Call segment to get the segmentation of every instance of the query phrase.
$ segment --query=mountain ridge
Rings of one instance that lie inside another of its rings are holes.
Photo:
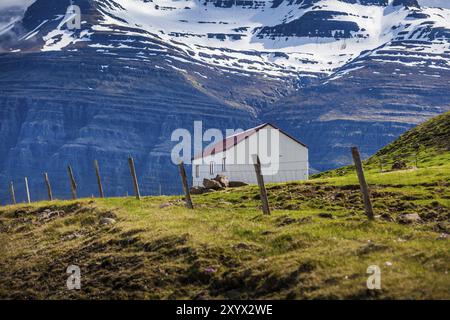
[[[185,58],[223,68],[248,72],[255,71],[278,77],[299,75],[315,77],[332,74],[334,70],[355,59],[362,52],[368,52],[392,41],[407,38],[416,40],[448,37],[450,11],[433,8],[420,8],[416,1],[397,1],[390,4],[384,0],[363,2],[335,0],[289,1],[168,1],[80,0],[73,2],[81,7],[83,17],[82,31],[70,32],[58,24],[62,19],[61,13],[70,1],[44,1],[40,0],[31,5],[21,23],[29,32],[22,35],[20,43],[26,47],[11,47],[12,51],[25,50],[28,42],[41,38],[46,41],[40,50],[59,50],[81,42],[88,46],[102,47],[101,38],[105,32],[117,37],[116,41],[122,48],[139,50],[145,49],[151,53],[153,48],[143,48],[142,44],[151,43],[179,52]],[[133,43],[122,39],[137,36]],[[212,30],[204,31],[205,24]],[[230,16],[227,10],[231,10],[235,16]]]

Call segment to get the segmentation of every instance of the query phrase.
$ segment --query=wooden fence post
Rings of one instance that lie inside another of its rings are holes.
[[[29,189],[28,179],[26,176],[24,179],[26,192],[27,202],[29,205],[31,202],[30,192]]]
[[[71,166],[69,164],[68,168],[68,172],[70,183],[72,195],[72,199],[75,200],[77,199],[77,185],[74,176],[73,171]]]
[[[361,160],[360,154],[357,147],[352,147],[351,149],[354,162],[356,169],[359,182],[361,191],[363,198],[365,208],[365,212],[369,220],[373,220],[374,219],[374,215],[372,205],[371,203],[369,190],[365,177]]]
[[[136,199],[141,200],[141,198],[139,186],[135,168],[134,159],[131,157],[130,156],[128,160],[129,164],[130,170],[133,181],[134,188],[135,192]]]
[[[179,169],[182,182],[183,189],[185,194],[186,207],[190,209],[194,209],[190,193],[190,190],[188,185],[186,172],[185,170],[184,163],[181,161],[179,164]]]
[[[17,204],[15,194],[14,183],[12,180],[10,183],[10,191],[11,201],[13,205]]]
[[[258,184],[260,192],[260,196],[262,203],[262,207],[264,215],[265,214],[270,215],[270,209],[268,200],[267,193],[264,182],[264,180],[263,176],[261,172],[261,165],[260,160],[258,155],[254,156],[254,166]]]
[[[44,173],[44,179],[47,189],[48,197],[49,201],[53,201],[53,197],[51,185],[48,177],[48,173]]]
[[[101,177],[100,173],[99,164],[97,160],[94,160],[94,166],[95,168],[97,181],[99,190],[99,194],[100,198],[104,198],[104,192]]]

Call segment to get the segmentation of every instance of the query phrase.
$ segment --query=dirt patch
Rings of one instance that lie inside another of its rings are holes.
[[[387,250],[389,247],[385,245],[373,243],[374,242],[371,242],[361,247],[357,250],[357,255],[359,255],[360,256],[369,254],[375,252]]]
[[[287,226],[293,224],[303,224],[312,222],[312,217],[309,217],[293,218],[289,216],[285,215],[278,217],[275,221],[275,225],[278,227],[282,227]]]
[[[216,278],[212,281],[209,287],[209,294],[213,297],[224,297],[230,299],[238,299],[255,298],[277,292],[284,292],[300,284],[302,280],[306,278],[314,271],[316,267],[312,262],[301,263],[298,268],[290,272],[283,274],[279,274],[251,269],[247,269],[242,271],[235,271],[231,270]]]
[[[102,210],[90,203],[84,203],[79,202],[65,205],[53,205],[40,207],[36,208],[32,207],[27,207],[15,210],[2,215],[0,218],[0,232],[15,233],[19,233],[27,231],[32,227],[40,226],[48,224],[59,219],[68,218],[64,220],[65,225],[70,225],[72,223],[79,223],[86,226],[97,223],[100,219],[105,217],[110,218],[118,218],[114,212],[107,210]]]

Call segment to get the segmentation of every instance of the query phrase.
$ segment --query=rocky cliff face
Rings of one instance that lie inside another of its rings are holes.
[[[284,98],[267,108],[263,117],[271,120],[292,132],[300,132],[304,142],[312,147],[313,165],[320,170],[351,163],[351,155],[348,151],[352,145],[358,145],[364,157],[367,157],[405,131],[432,116],[449,110],[449,101],[448,94],[450,71],[425,65],[420,67],[403,65],[396,60],[389,62],[381,62],[376,59],[367,59],[349,72],[345,69],[341,71],[338,78],[303,88],[298,94]]]
[[[179,190],[177,170],[170,162],[170,151],[173,145],[170,140],[172,131],[178,128],[191,129],[194,121],[203,121],[205,125],[222,129],[231,128],[245,128],[256,123],[256,119],[246,111],[232,108],[213,96],[196,89],[192,84],[176,71],[172,69],[155,68],[153,63],[108,60],[91,54],[55,52],[44,54],[30,54],[23,57],[9,56],[0,58],[2,72],[10,78],[17,76],[15,81],[1,82],[1,140],[7,142],[1,146],[2,184],[12,178],[19,183],[19,197],[23,197],[20,177],[29,176],[35,197],[45,197],[42,173],[48,171],[58,197],[70,196],[66,170],[68,163],[73,166],[82,196],[97,194],[92,161],[99,159],[108,195],[124,195],[133,191],[127,162],[129,154],[135,158],[144,194],[158,192],[160,182],[165,193],[173,193]],[[24,96],[24,86],[33,93]],[[17,74],[18,64],[21,72]]]
[[[70,193],[66,170],[68,164],[73,165],[82,197],[97,193],[92,161],[99,159],[108,196],[123,195],[132,190],[127,163],[129,154],[135,157],[144,194],[165,193],[180,191],[176,168],[170,163],[171,133],[176,128],[192,128],[194,121],[203,120],[205,128],[247,128],[263,121],[273,122],[310,145],[311,166],[319,171],[349,163],[348,146],[358,144],[365,155],[371,154],[409,128],[434,115],[450,109],[450,100],[447,93],[450,82],[450,11],[436,8],[420,8],[415,1],[359,0],[190,1],[94,0],[73,0],[82,12],[82,29],[67,30],[64,15],[70,0],[37,0],[28,9],[22,21],[11,24],[0,32],[0,183],[0,202],[7,201],[6,185],[11,180],[16,180],[19,200],[24,198],[22,179],[29,176],[34,199],[45,198],[42,172],[48,171],[57,197],[68,197]]]

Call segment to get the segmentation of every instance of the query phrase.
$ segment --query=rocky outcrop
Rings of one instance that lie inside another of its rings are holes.
[[[75,53],[61,52],[44,54],[12,55],[0,55],[0,67],[2,74],[0,81],[0,179],[0,185],[8,185],[9,181],[15,181],[18,201],[25,200],[23,178],[28,176],[33,200],[46,199],[47,195],[42,174],[48,171],[55,198],[70,198],[70,188],[67,176],[67,165],[72,165],[79,189],[79,197],[87,197],[98,194],[93,163],[94,158],[99,160],[106,196],[122,196],[134,192],[127,162],[129,154],[134,157],[142,194],[172,194],[181,192],[177,167],[171,161],[170,155],[172,147],[178,142],[171,142],[171,133],[178,128],[191,129],[195,120],[223,130],[230,128],[245,128],[256,124],[255,119],[245,111],[231,107],[195,88],[177,70],[156,68],[158,57],[146,63],[97,56],[93,50]],[[9,202],[9,196],[5,188],[0,188],[0,203]],[[17,72],[21,72],[23,76],[13,81]]]
[[[223,188],[221,184],[218,181],[210,179],[204,179],[203,182],[203,186],[207,189],[209,189],[218,190]]]
[[[404,6],[408,8],[420,8],[420,6],[417,0],[394,0],[392,4],[394,6]]]
[[[195,186],[190,188],[190,193],[194,195],[202,194],[216,191],[217,190],[207,188],[205,187],[199,186]]]
[[[248,185],[248,184],[244,182],[234,181],[229,181],[228,177],[224,175],[218,175],[213,179],[204,179],[203,182],[203,186],[195,186],[190,188],[191,195],[192,194],[196,194],[194,195],[200,194],[217,191],[218,190],[223,190],[224,188],[235,187],[239,187]]]
[[[229,187],[230,182],[228,177],[223,175],[218,175],[213,179],[216,181],[221,185],[221,187],[225,188]]]
[[[407,165],[405,161],[401,160],[399,160],[395,161],[392,165],[392,170],[403,170],[407,168]]]
[[[406,214],[400,215],[398,219],[400,224],[407,224],[418,223],[422,221],[421,217],[416,213],[411,213],[413,214]]]

